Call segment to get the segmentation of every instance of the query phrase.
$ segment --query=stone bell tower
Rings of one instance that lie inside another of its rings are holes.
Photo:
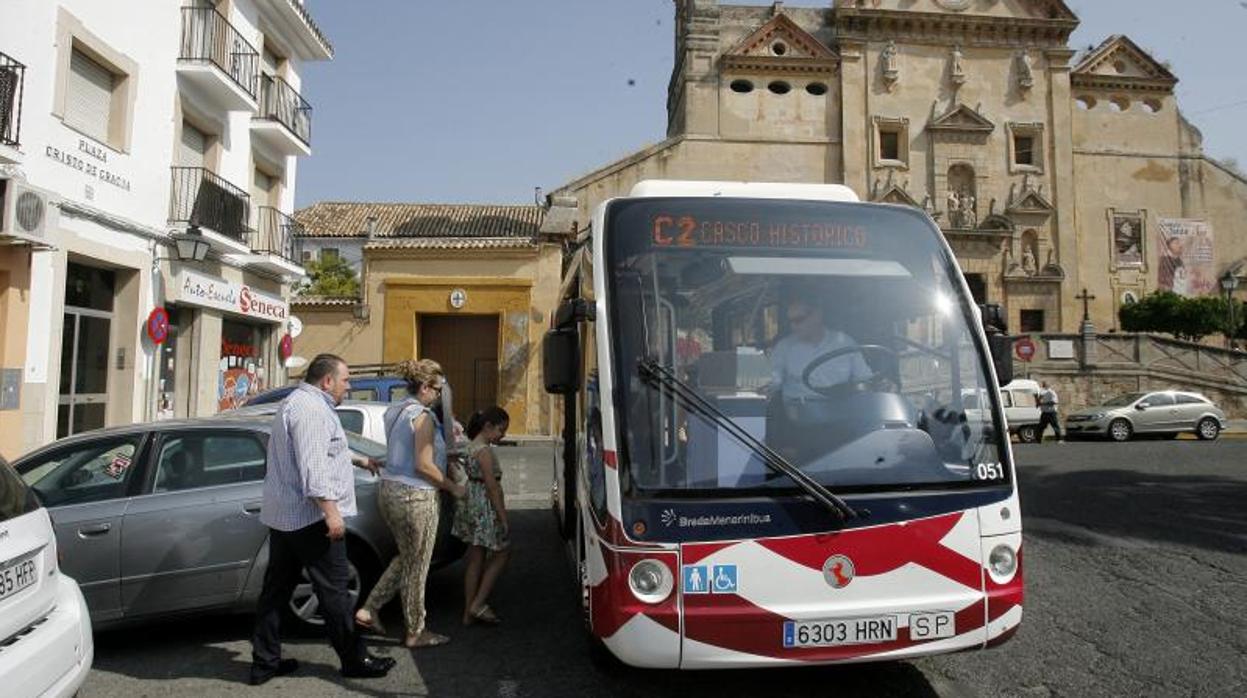
[[[683,134],[715,134],[717,130],[717,97],[718,81],[715,63],[719,49],[720,9],[717,0],[675,0],[675,41],[674,62],[667,100],[668,120],[667,136]]]

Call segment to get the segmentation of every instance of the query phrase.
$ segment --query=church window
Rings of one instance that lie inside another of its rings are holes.
[[[1086,95],[1078,96],[1076,102],[1080,108],[1084,110],[1091,110],[1095,108],[1097,104],[1097,100],[1093,97]]]
[[[1125,97],[1115,97],[1110,100],[1111,108],[1117,112],[1125,112],[1129,110],[1131,106],[1131,101]]]
[[[784,81],[773,81],[768,86],[768,90],[774,94],[779,95],[786,95],[791,89],[790,84]]]
[[[753,83],[751,81],[743,79],[739,79],[731,82],[730,89],[734,92],[741,94],[747,94],[753,91],[754,87]]]
[[[1034,151],[1034,137],[1030,135],[1015,134],[1014,139],[1014,158],[1015,164],[1021,165],[1032,166],[1035,164]]]
[[[1147,112],[1152,114],[1159,113],[1162,108],[1162,103],[1156,99],[1148,99],[1143,102],[1144,108]]]
[[[806,85],[806,89],[807,93],[813,96],[821,96],[826,94],[828,90],[826,83],[817,82],[813,82]]]
[[[772,53],[777,56],[785,56],[788,52],[788,47],[786,43],[782,41],[775,41],[771,46]]]
[[[1024,309],[1020,311],[1020,324],[1022,333],[1041,333],[1045,331],[1044,322],[1044,311],[1040,309]]]
[[[900,160],[899,132],[894,131],[887,131],[881,130],[879,135],[880,139],[880,158],[886,160]]]
[[[874,166],[879,167],[908,167],[908,119],[902,119],[882,117],[874,117],[875,131],[874,141],[875,151],[874,155],[875,159]]]
[[[1041,122],[1008,124],[1009,135],[1009,164],[1011,173],[1042,172],[1044,163],[1043,158],[1043,141],[1044,126]]]

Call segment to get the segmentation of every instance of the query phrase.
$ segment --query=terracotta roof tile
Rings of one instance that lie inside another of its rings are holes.
[[[425,237],[421,238],[396,238],[376,240],[365,245],[366,250],[383,249],[521,249],[538,247],[530,237],[485,238],[481,237],[463,237],[459,238],[441,237]]]
[[[541,207],[533,205],[440,204],[369,203],[350,202],[320,202],[296,212],[295,217],[302,225],[306,237],[363,237],[367,235],[369,217],[376,217],[375,238],[533,238],[537,236],[544,213]]]

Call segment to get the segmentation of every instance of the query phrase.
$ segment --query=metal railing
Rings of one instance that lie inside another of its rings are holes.
[[[20,144],[21,113],[24,90],[24,78],[26,66],[0,51],[0,145],[16,147]]]
[[[261,60],[259,53],[227,19],[213,7],[183,7],[182,14],[181,45],[179,59],[183,61],[207,62],[214,65],[227,75],[254,100],[257,96]]]
[[[305,144],[310,145],[310,135],[312,107],[292,86],[280,77],[263,75],[260,78],[260,97],[259,112],[256,118],[278,121]]]
[[[277,255],[290,262],[301,265],[301,257],[303,228],[295,219],[283,213],[279,209],[267,206],[258,206],[256,229],[251,233],[250,246],[255,253]]]
[[[243,190],[204,168],[196,167],[172,167],[172,188],[169,221],[177,223],[195,224],[241,242],[245,241],[250,229],[248,223],[250,219],[250,197]]]

